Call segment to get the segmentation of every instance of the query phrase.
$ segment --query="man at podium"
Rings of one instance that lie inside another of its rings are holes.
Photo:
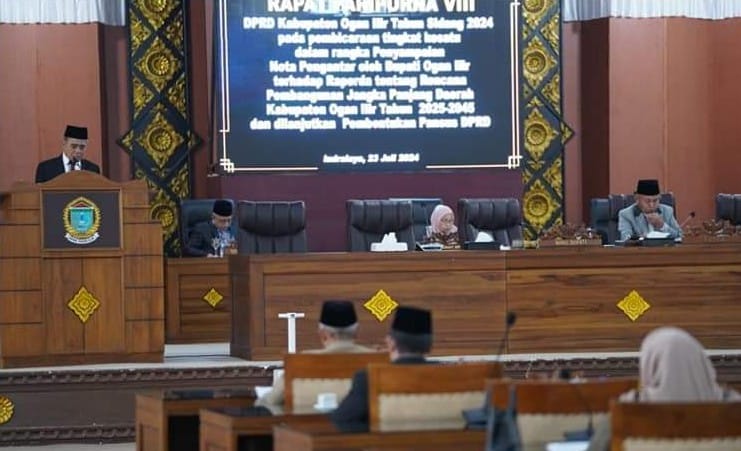
[[[95,164],[85,159],[84,156],[88,143],[88,133],[87,128],[83,127],[68,125],[65,130],[62,146],[62,155],[40,162],[36,168],[35,183],[41,183],[46,182],[64,173],[74,170],[85,170],[97,173],[100,173],[100,168]]]

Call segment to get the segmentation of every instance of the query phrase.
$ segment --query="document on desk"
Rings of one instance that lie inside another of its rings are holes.
[[[566,442],[553,442],[546,444],[545,451],[585,451],[588,447],[590,441],[570,441]]]

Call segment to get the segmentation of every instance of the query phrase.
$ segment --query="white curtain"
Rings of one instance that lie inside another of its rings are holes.
[[[683,17],[703,19],[725,19],[735,17],[741,17],[741,0],[563,0],[563,13],[564,21],[580,21],[610,17],[641,18],[674,17]]]
[[[125,25],[126,11],[126,0],[0,0],[0,23],[23,24],[40,24],[44,23],[67,24],[73,24],[99,22],[110,25],[121,26]]]

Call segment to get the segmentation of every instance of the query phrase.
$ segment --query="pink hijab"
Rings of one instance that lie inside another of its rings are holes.
[[[454,214],[452,209],[446,205],[440,204],[435,207],[432,212],[430,217],[431,231],[437,234],[441,233],[441,221],[444,216],[448,214]],[[457,232],[457,228],[454,224],[448,233],[451,234]]]
[[[716,373],[702,346],[692,335],[681,329],[674,327],[662,327],[651,332],[643,340],[640,352],[640,401],[680,402],[719,401],[723,399],[723,391],[716,381]]]

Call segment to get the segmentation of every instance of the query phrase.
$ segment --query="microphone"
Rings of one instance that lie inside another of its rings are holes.
[[[501,340],[498,347],[495,361],[499,362],[505,346],[508,342],[510,329],[512,328],[516,321],[517,317],[516,312],[508,311],[506,315],[505,329]]]
[[[681,222],[679,226],[681,230],[691,219],[692,219],[696,217],[695,211],[691,211],[685,219]]]
[[[585,430],[569,431],[564,432],[564,438],[568,441],[589,441],[593,435],[594,431],[593,420],[593,412],[587,399],[582,391],[578,380],[570,381],[571,372],[566,370],[559,373],[560,378],[574,389],[579,401],[585,409],[588,416],[588,422]]]
[[[477,430],[482,430],[487,429],[487,424],[489,417],[492,395],[492,389],[490,386],[486,391],[482,408],[476,408],[463,410],[462,414],[466,424],[466,429]],[[508,342],[509,331],[516,322],[516,313],[509,311],[506,314],[504,333],[498,347],[495,359],[495,363],[499,363],[505,346]]]

